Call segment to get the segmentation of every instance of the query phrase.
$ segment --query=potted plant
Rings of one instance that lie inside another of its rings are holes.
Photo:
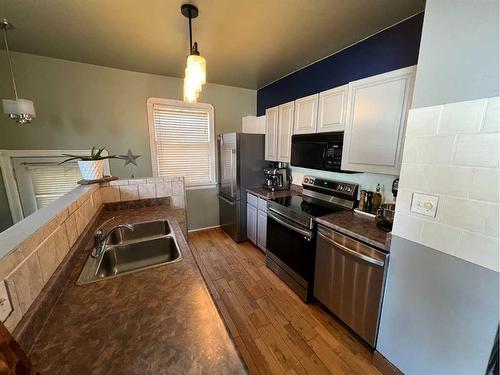
[[[105,150],[105,147],[99,149],[93,146],[90,156],[83,156],[67,154],[62,155],[65,156],[70,157],[59,164],[74,160],[78,160],[78,164],[83,180],[98,180],[103,178],[104,174],[104,159],[119,159],[120,157],[115,155],[101,156],[103,151]]]

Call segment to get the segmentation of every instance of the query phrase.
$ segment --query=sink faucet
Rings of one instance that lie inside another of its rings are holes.
[[[113,231],[120,228],[124,228],[134,232],[134,226],[130,224],[120,224],[110,229],[105,235],[103,231],[103,227],[110,222],[116,218],[112,217],[99,226],[99,228],[95,231],[94,236],[94,248],[91,255],[93,258],[97,258],[103,253],[110,235]]]

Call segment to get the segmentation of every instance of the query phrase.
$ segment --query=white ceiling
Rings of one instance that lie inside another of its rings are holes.
[[[425,0],[193,0],[200,12],[199,17],[193,20],[194,41],[198,41],[200,53],[207,58],[207,78],[209,82],[256,89],[373,34],[423,10]],[[184,75],[185,59],[189,50],[187,19],[180,14],[180,6],[186,1],[174,0],[0,0],[0,16],[8,19],[17,29],[8,33],[11,50],[136,71],[179,77]]]

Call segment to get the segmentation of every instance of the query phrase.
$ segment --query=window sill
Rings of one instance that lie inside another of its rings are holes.
[[[186,189],[187,191],[192,190],[199,190],[208,189],[212,189],[217,187],[217,184],[215,183],[211,184],[201,185],[187,186],[186,185]]]

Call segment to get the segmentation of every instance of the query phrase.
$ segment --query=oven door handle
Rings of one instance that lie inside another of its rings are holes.
[[[278,217],[274,214],[269,211],[268,210],[267,215],[267,216],[284,226],[291,230],[296,232],[304,236],[306,240],[310,241],[312,237],[312,232],[299,228],[288,222]]]
[[[385,262],[365,255],[360,253],[345,246],[337,242],[332,240],[326,236],[320,231],[318,231],[319,236],[324,240],[330,244],[338,248],[344,252],[349,254],[355,257],[363,260],[369,263],[382,267],[384,266]]]

